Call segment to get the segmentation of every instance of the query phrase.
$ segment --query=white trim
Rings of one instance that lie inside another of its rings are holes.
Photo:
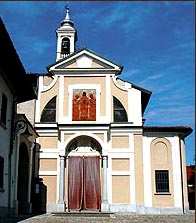
[[[114,203],[113,203],[111,204],[110,205],[110,211],[113,212],[120,213],[118,212],[123,213],[121,212],[126,213],[132,213],[134,212],[135,214],[136,210],[136,206],[131,204]]]
[[[52,77],[54,78],[52,81],[48,86],[45,86],[43,83],[43,87],[41,91],[41,92],[45,92],[51,89],[56,83],[58,79],[58,75],[57,77],[56,75]],[[43,78],[45,77],[43,76],[42,76]]]
[[[99,119],[100,121],[100,85],[96,84],[72,84],[74,85],[69,85],[68,90],[68,97],[69,95],[68,100],[68,122],[74,123],[78,123],[78,121],[72,121],[72,106],[73,90],[76,89],[95,89],[96,91],[96,121],[92,121],[92,123],[96,123]],[[81,123],[86,123],[82,121]],[[89,123],[89,122],[90,121],[86,122]]]
[[[105,110],[106,114],[106,119],[108,122],[112,122],[112,103],[111,88],[110,75],[106,75],[105,80],[105,87],[106,95],[105,102],[106,112]]]
[[[135,109],[132,107],[132,103],[131,99],[132,101],[131,95],[131,91],[132,90],[128,89],[128,113],[127,111],[128,118],[128,122],[133,122],[133,118],[131,114],[133,109]]]
[[[56,176],[57,175],[57,171],[39,171],[39,176]]]
[[[41,101],[40,103],[41,99],[41,93],[43,86],[43,76],[39,76],[38,81],[39,82],[38,85],[39,86],[38,89],[38,97],[36,101],[35,110],[35,122],[39,122],[41,117],[40,111]]]
[[[111,127],[111,131],[112,135],[114,133],[120,133],[118,132],[125,133],[133,133],[133,131],[136,135],[137,133],[140,134],[142,133],[142,129],[123,129],[123,127],[118,129],[112,129]]]
[[[86,132],[85,131],[83,132],[76,133],[68,138],[64,144],[65,149],[71,141],[76,138],[80,136],[88,136],[94,138],[101,146],[103,151],[103,148],[105,148],[105,144],[99,137],[92,133]]]
[[[111,204],[112,202],[112,159],[110,155],[108,157],[108,172],[107,176],[108,182],[108,189],[107,187],[108,191],[108,203]]]
[[[49,70],[53,70],[57,68],[55,67],[57,67],[72,60],[81,56],[81,55],[85,55],[85,54],[95,59],[112,67],[112,68],[117,70],[120,71],[121,69],[120,67],[103,58],[96,55],[84,49],[83,51],[82,49],[82,51],[78,53],[73,56],[72,56],[67,59],[65,57],[65,61],[64,59],[63,61],[58,63],[51,67],[50,68]]]
[[[112,79],[115,86],[119,89],[123,91],[128,91],[128,88],[132,88],[132,85],[131,84],[126,82],[122,80],[120,80],[126,84],[123,86],[118,83],[117,80],[118,77],[116,75],[112,75]]]
[[[58,149],[56,148],[45,148],[41,147],[40,151],[42,154],[47,153],[58,153]]]
[[[43,136],[52,136],[50,137],[54,136],[58,136],[58,130],[57,129],[53,130],[47,129],[36,129],[37,132],[40,137]]]
[[[42,153],[41,151],[40,155],[40,159],[57,159],[58,157],[58,153],[57,152],[55,153],[43,153],[45,152]]]
[[[128,148],[122,148],[124,149],[118,148],[113,149],[115,148],[111,149],[109,149],[108,152],[112,154],[117,154],[118,157],[118,155],[123,153],[124,155],[124,153],[128,154],[133,153],[130,149],[131,148],[126,149]]]
[[[58,122],[59,122],[63,121],[63,117],[64,109],[68,109],[66,108],[64,108],[64,76],[60,76],[59,79],[59,91],[58,93],[59,97],[58,100],[59,98],[58,112],[57,110],[58,114]]]
[[[111,136],[127,136],[128,137],[130,135],[123,133],[125,132],[121,133],[123,132],[115,132],[117,133],[112,133]]]
[[[119,152],[117,153],[110,153],[110,157],[113,158],[123,158],[121,159],[125,158],[130,159],[130,155],[131,156],[134,154],[132,153],[123,153]]]
[[[144,136],[143,139],[143,168],[144,186],[144,206],[147,207],[152,207],[152,189],[151,166],[151,158],[150,145],[153,139],[154,138],[149,138]]]
[[[130,176],[130,174],[131,176],[130,171],[112,171],[112,174],[110,175],[115,176]]]
[[[81,126],[80,128],[80,124],[87,124],[87,123],[81,122],[83,123],[79,122],[78,121],[77,126],[60,126],[59,128],[60,130],[69,131],[76,131],[73,133],[80,131],[91,131],[89,132],[100,130],[105,131],[109,130],[109,126],[98,126],[96,125],[101,123],[94,123],[96,122],[92,123],[88,122],[89,125],[90,124],[94,124],[94,126],[92,127],[87,125],[85,126]],[[73,123],[68,123],[71,124],[75,124]],[[101,124],[103,124],[102,122]]]
[[[53,75],[55,72],[55,75],[61,76],[72,77],[93,77],[91,76],[96,77],[103,77],[112,75],[112,71],[115,72],[112,70],[111,72],[107,72],[111,70],[104,70],[106,69],[99,71],[101,70],[97,70],[99,72],[101,73],[92,72],[92,68],[90,69],[75,69],[72,74],[71,71],[72,73],[72,68],[71,70],[65,69],[67,70],[60,70],[62,69],[58,70],[52,71]],[[105,73],[103,72],[106,71]],[[98,68],[94,68],[96,69]],[[94,72],[95,71],[96,71],[95,69]]]
[[[181,178],[181,174],[180,157],[180,153],[179,148],[180,150],[179,144],[179,140],[178,136],[175,136],[170,138],[168,137],[164,137],[166,138],[171,142],[172,146],[172,158],[173,176],[173,184],[174,202],[174,206],[177,208],[182,208],[182,195]]]
[[[35,127],[37,128],[41,127],[39,128],[43,127],[47,128],[45,127],[50,128],[52,127],[55,128],[53,127],[57,128],[57,123],[49,123],[45,124],[47,123],[43,123],[37,122],[39,123],[35,123]]]

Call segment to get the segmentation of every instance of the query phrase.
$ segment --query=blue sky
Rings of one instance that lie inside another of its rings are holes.
[[[78,32],[78,37],[77,48],[81,48],[86,47],[111,60],[124,66],[124,68],[121,78],[132,82],[153,92],[149,105],[145,111],[146,125],[185,125],[191,126],[194,130],[195,122],[194,116],[195,112],[194,97],[195,84],[195,75],[194,70],[195,62],[194,52],[195,48],[194,23],[195,18],[193,2],[174,2],[170,1],[154,2],[149,1],[143,2],[90,2],[83,1],[79,2],[69,2],[72,19],[74,22]],[[64,10],[66,2],[59,1],[43,2],[5,2],[0,2],[0,15],[4,22],[19,55],[27,72],[46,72],[46,66],[55,62],[56,52],[56,36],[55,31],[64,17]],[[187,164],[194,163],[195,146],[194,131],[186,140],[187,148],[186,147]]]

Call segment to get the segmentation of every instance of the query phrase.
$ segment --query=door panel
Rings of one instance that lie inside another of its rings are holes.
[[[77,157],[73,156],[75,157],[69,157],[68,170],[68,205],[69,209],[81,210],[82,206],[83,198],[83,158],[81,157]]]
[[[100,173],[100,159],[98,156],[94,157],[83,157],[71,156],[70,158],[69,156],[68,171],[68,206],[69,210],[74,209],[74,210],[93,209],[100,210],[101,206],[101,196]]]
[[[100,211],[101,204],[100,199],[101,201],[101,195],[100,176],[100,172],[99,157],[85,157],[84,160],[84,207],[82,208],[87,209],[99,209]]]

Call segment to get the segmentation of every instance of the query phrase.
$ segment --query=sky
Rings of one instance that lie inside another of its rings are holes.
[[[127,2],[117,1],[94,2],[86,1],[71,1],[67,2],[57,1],[27,1],[13,2],[1,1],[0,6],[0,15],[13,42],[19,56],[27,72],[37,73],[46,72],[46,67],[55,62],[56,56],[56,30],[59,26],[65,15],[65,7],[68,2],[71,18],[74,22],[78,35],[77,50],[85,47],[124,67],[123,71],[120,77],[148,90],[152,91],[152,95],[144,116],[146,120],[145,125],[172,126],[180,125],[193,127],[194,132],[186,138],[186,152],[187,164],[193,164],[195,155],[195,93],[195,35],[194,28],[195,24],[194,1],[156,1]]]

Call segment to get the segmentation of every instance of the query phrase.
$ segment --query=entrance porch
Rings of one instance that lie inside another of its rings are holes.
[[[102,152],[102,148],[99,142],[93,138],[88,136],[80,136],[71,140],[67,146],[65,151],[65,155],[60,156],[60,165],[59,188],[58,192],[59,198],[56,211],[59,212],[63,212],[94,211],[92,212],[108,211],[107,186],[107,156],[103,156]]]

